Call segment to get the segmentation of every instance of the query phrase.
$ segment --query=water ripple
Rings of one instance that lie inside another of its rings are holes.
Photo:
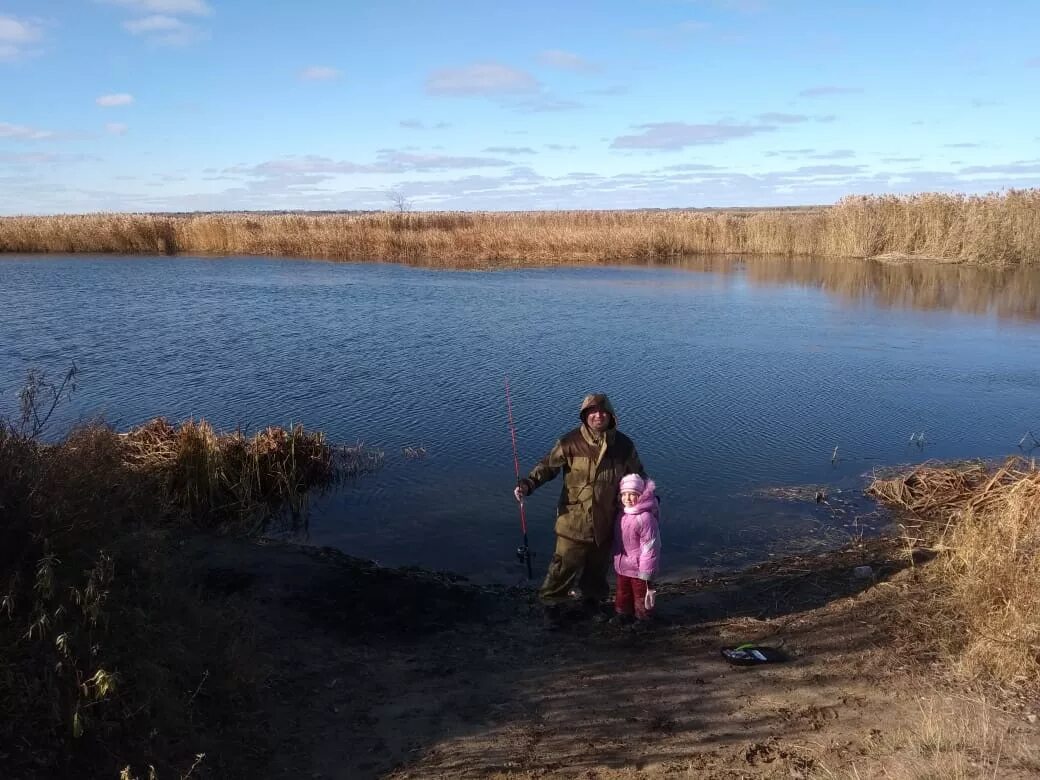
[[[609,392],[665,498],[668,565],[673,568],[762,552],[770,521],[779,536],[798,524],[798,511],[764,516],[762,505],[747,498],[751,486],[826,482],[851,486],[871,465],[935,457],[990,456],[1008,453],[1026,429],[1040,430],[1035,401],[1039,381],[1040,311],[1012,291],[1040,289],[1036,280],[1019,270],[1012,281],[951,269],[906,274],[875,269],[864,279],[855,264],[729,261],[661,268],[554,268],[491,273],[435,272],[389,265],[358,265],[262,259],[6,258],[0,260],[0,282],[7,304],[0,311],[0,413],[13,413],[16,390],[30,366],[59,372],[74,359],[83,371],[79,391],[57,426],[102,412],[121,427],[155,417],[204,416],[222,427],[301,423],[326,430],[334,440],[382,446],[387,454],[384,471],[317,501],[310,538],[389,563],[418,563],[508,580],[518,532],[517,509],[509,494],[514,472],[502,383],[510,376],[520,456],[526,471],[577,419],[577,403],[590,389]],[[532,544],[544,563],[551,551],[554,484],[530,500]],[[915,430],[928,433],[924,453],[906,445]],[[428,454],[420,460],[406,458],[401,448],[422,444]],[[900,284],[923,291],[921,300],[901,291]]]

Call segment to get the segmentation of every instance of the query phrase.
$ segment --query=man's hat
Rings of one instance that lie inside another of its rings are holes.
[[[610,414],[616,426],[616,414],[613,407],[606,394],[598,393],[591,393],[586,395],[582,402],[579,416],[583,423],[586,421],[587,414],[594,408],[598,408]]]

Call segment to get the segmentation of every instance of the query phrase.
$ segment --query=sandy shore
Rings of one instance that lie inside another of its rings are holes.
[[[545,631],[531,590],[476,586],[452,575],[380,568],[331,550],[189,537],[179,547],[186,570],[207,598],[227,599],[250,617],[265,678],[258,712],[250,713],[269,777],[339,778],[578,777],[586,778],[717,777],[1033,777],[1040,768],[1040,729],[1029,706],[993,701],[947,681],[942,669],[905,651],[891,629],[892,608],[913,597],[915,566],[891,539],[859,542],[837,552],[780,560],[731,575],[664,585],[660,597],[661,626],[644,635],[589,621],[576,621],[561,631]],[[768,667],[742,668],[725,664],[718,649],[749,640],[781,646],[792,660]],[[871,565],[874,577],[856,578],[852,569]]]

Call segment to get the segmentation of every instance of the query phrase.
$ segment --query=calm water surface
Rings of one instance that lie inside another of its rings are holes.
[[[519,574],[513,555],[519,532],[502,378],[510,376],[522,465],[526,471],[574,423],[580,398],[592,390],[608,391],[663,495],[666,572],[675,576],[703,566],[735,565],[788,551],[820,548],[880,522],[856,493],[871,468],[932,458],[995,457],[1014,452],[1027,429],[1040,433],[1040,272],[884,265],[835,261],[703,258],[674,266],[530,269],[494,272],[448,272],[379,264],[341,264],[300,260],[10,256],[0,259],[0,412],[12,413],[25,371],[34,366],[57,374],[74,360],[82,370],[79,390],[54,429],[99,413],[121,428],[155,417],[205,417],[220,427],[302,423],[345,443],[360,441],[386,450],[384,470],[316,501],[305,538],[388,564],[415,564],[456,570],[484,580],[513,581]],[[543,569],[551,549],[555,482],[528,503],[537,567]],[[765,488],[827,484],[832,506],[786,501],[762,493]],[[422,460],[407,459],[401,448],[423,445]],[[923,448],[909,443],[917,431],[926,435]]]

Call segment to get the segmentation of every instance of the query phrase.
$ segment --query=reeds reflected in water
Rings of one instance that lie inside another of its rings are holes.
[[[928,263],[897,263],[874,260],[851,260],[838,258],[765,256],[697,256],[678,259],[667,265],[699,272],[743,274],[751,284],[766,286],[798,285],[813,288],[854,301],[867,301],[874,305],[897,309],[944,310],[1033,321],[1040,320],[1040,266],[1020,266],[1004,268]]]

